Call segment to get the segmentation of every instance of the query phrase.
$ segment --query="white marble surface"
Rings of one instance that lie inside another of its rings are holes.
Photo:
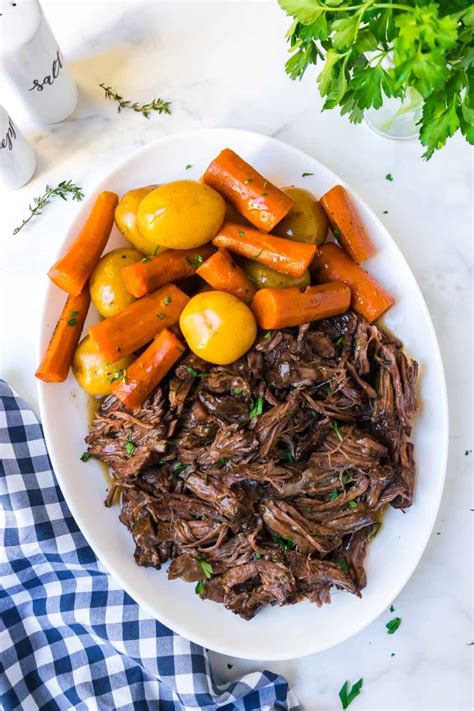
[[[25,214],[26,204],[48,184],[71,178],[88,192],[102,175],[136,148],[167,134],[192,128],[219,126],[247,128],[278,137],[312,154],[339,174],[381,215],[407,258],[423,290],[437,330],[445,362],[451,413],[450,454],[446,489],[435,530],[418,569],[394,605],[403,622],[395,636],[385,634],[389,612],[356,637],[327,652],[297,660],[267,665],[287,677],[307,711],[334,711],[341,708],[337,693],[345,679],[365,678],[363,691],[351,707],[356,711],[466,711],[472,707],[472,623],[472,529],[474,498],[472,487],[472,456],[463,452],[474,447],[472,408],[472,153],[458,137],[428,163],[422,162],[417,142],[392,142],[375,135],[365,125],[353,126],[333,112],[320,113],[320,101],[314,88],[314,72],[299,83],[289,82],[284,73],[285,48],[283,38],[288,22],[274,2],[179,2],[43,1],[43,5],[80,89],[80,104],[70,119],[51,128],[33,124],[8,94],[2,92],[2,100],[38,151],[37,175],[27,186],[13,194],[1,194],[1,337],[0,374],[36,407],[37,399],[33,374],[36,363],[36,344],[47,271],[78,205],[56,201],[36,221],[14,238],[10,232]],[[172,117],[152,116],[149,121],[131,112],[116,113],[116,107],[104,99],[99,82],[111,84],[120,93],[135,100],[147,100],[157,95],[173,101]],[[228,678],[257,667],[255,663],[212,655],[216,671]],[[394,182],[386,182],[384,175],[391,172]]]

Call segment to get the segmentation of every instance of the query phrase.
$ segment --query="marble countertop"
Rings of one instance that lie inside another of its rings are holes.
[[[450,452],[446,489],[433,535],[417,570],[394,604],[403,624],[394,636],[387,635],[383,617],[352,639],[328,651],[302,659],[264,665],[286,676],[307,711],[334,711],[341,708],[337,693],[343,682],[364,677],[364,689],[353,705],[354,711],[467,711],[472,705],[472,595],[472,457],[464,452],[473,448],[472,413],[472,255],[472,152],[458,136],[428,163],[421,160],[421,150],[416,141],[398,142],[381,138],[364,125],[354,126],[334,112],[321,113],[313,71],[301,82],[290,82],[282,69],[287,54],[283,37],[289,23],[275,2],[246,1],[84,2],[46,0],[42,3],[80,89],[80,103],[71,118],[58,125],[46,127],[33,124],[11,96],[3,92],[2,101],[34,146],[38,156],[38,172],[29,184],[15,193],[1,195],[1,331],[0,374],[37,409],[35,380],[36,346],[47,271],[79,206],[56,200],[33,225],[13,237],[10,232],[25,214],[28,202],[48,185],[70,178],[89,192],[103,175],[142,145],[173,132],[202,127],[239,127],[274,136],[314,155],[348,182],[381,216],[404,253],[422,289],[435,324],[445,363],[450,409]],[[128,110],[118,115],[114,103],[105,101],[99,82],[109,84],[126,97],[145,101],[158,95],[173,102],[173,116],[153,116],[148,120]],[[211,654],[216,672],[227,679],[256,668],[256,663]],[[393,183],[384,179],[391,172]]]

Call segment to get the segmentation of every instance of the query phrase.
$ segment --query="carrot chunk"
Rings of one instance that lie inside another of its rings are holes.
[[[201,265],[197,270],[197,274],[215,289],[227,292],[247,303],[251,302],[256,292],[255,288],[243,270],[235,264],[228,252],[224,250],[218,250]]]
[[[322,196],[320,202],[327,214],[336,237],[355,262],[360,263],[375,253],[375,247],[367,233],[356,209],[346,190],[341,185],[337,185]]]

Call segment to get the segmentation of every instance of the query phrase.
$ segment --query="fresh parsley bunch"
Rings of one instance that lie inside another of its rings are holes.
[[[419,137],[425,149],[423,156],[428,159],[459,129],[469,143],[474,145],[474,0],[444,0],[440,2],[421,0],[279,0],[280,7],[295,19],[287,35],[292,55],[286,64],[286,71],[292,79],[300,79],[310,65],[320,62],[323,66],[317,78],[320,93],[325,99],[323,110],[340,106],[341,114],[348,114],[351,123],[361,122],[366,108],[381,108],[384,96],[402,98],[411,86],[424,98]]]

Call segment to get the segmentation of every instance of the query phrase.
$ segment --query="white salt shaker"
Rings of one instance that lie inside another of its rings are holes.
[[[78,97],[77,88],[65,63],[57,42],[44,16],[38,0],[0,0],[0,66],[2,77],[17,94],[33,117],[44,123],[56,123],[65,119],[76,108]]]
[[[0,105],[0,186],[7,190],[17,189],[29,181],[35,171],[36,165],[36,157],[33,149],[14,123],[5,109]]]

